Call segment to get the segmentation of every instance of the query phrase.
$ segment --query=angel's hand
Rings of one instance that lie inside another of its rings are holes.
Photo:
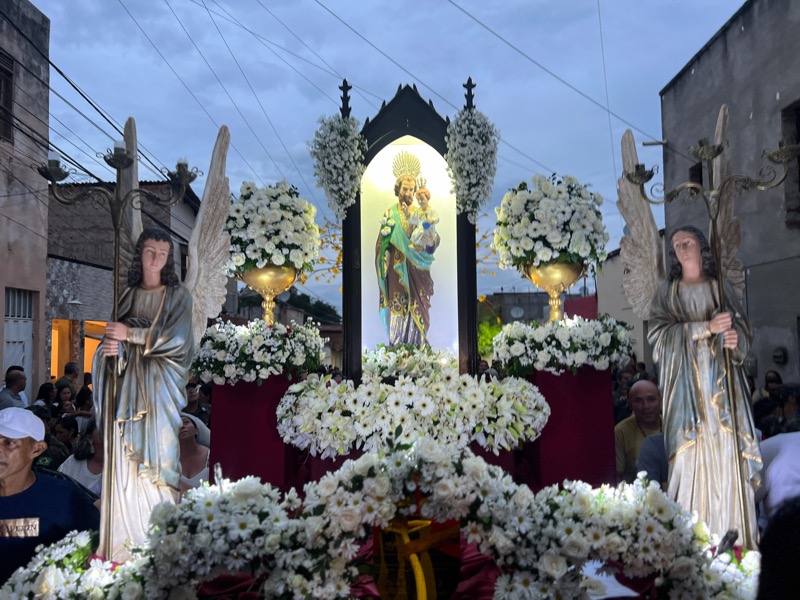
[[[709,331],[713,334],[717,334],[727,332],[727,330],[731,329],[733,320],[731,312],[721,312],[714,316],[708,323]]]
[[[119,343],[118,341],[106,338],[103,342],[103,354],[106,356],[114,356],[118,355],[119,347]]]
[[[736,349],[738,342],[738,332],[734,329],[729,329],[723,332],[723,347],[729,349]]]
[[[119,341],[127,341],[129,333],[129,328],[122,323],[116,322],[109,322],[106,326],[105,334],[107,339]]]

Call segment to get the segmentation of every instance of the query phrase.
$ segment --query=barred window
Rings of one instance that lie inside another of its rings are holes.
[[[12,288],[5,288],[5,317],[10,318],[33,319],[34,315],[34,292],[27,290]]]

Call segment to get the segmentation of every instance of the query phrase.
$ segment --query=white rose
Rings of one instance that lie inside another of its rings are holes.
[[[352,507],[346,507],[339,511],[337,518],[337,522],[343,532],[351,532],[356,530],[361,521],[361,515],[359,511]]]
[[[517,340],[510,346],[509,351],[513,356],[521,356],[525,351],[525,345]]]
[[[262,485],[259,478],[254,476],[248,476],[234,483],[232,490],[232,493],[235,499],[242,501],[256,496],[261,493]]]
[[[58,593],[63,589],[65,582],[62,572],[55,566],[51,565],[42,570],[34,582],[34,588],[36,591],[36,597],[42,598],[57,597]]]
[[[559,578],[566,574],[568,566],[566,559],[562,556],[549,551],[548,551],[539,559],[539,568],[547,574],[555,579]]]

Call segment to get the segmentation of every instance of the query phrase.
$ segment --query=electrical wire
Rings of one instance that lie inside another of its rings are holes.
[[[186,90],[199,106],[218,130],[220,126],[191,89],[172,66],[147,33],[128,9],[122,0],[117,0],[136,25],[137,27],[178,80],[179,80]],[[241,153],[235,145],[231,142],[230,146],[248,167],[262,184],[265,185],[257,171]]]
[[[258,143],[266,153],[270,160],[283,178],[286,179],[280,167],[254,130],[234,99],[214,69],[206,58],[204,54],[171,6],[168,0],[163,0],[194,47],[225,93],[233,105],[239,115]]]
[[[280,143],[310,195],[314,203],[320,211],[322,210],[311,186],[309,186],[275,126],[272,120],[267,113],[262,103],[247,76],[213,17],[206,7],[209,16],[225,46],[235,63],[257,102],[261,110],[274,132]]]

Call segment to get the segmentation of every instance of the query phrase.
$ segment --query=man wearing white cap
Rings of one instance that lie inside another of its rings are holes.
[[[5,582],[18,567],[26,565],[33,556],[36,547],[40,544],[49,545],[61,539],[72,530],[95,530],[99,528],[99,512],[92,502],[92,498],[72,482],[31,470],[33,462],[46,448],[44,423],[34,414],[22,408],[12,407],[0,411],[0,558],[0,583]]]

